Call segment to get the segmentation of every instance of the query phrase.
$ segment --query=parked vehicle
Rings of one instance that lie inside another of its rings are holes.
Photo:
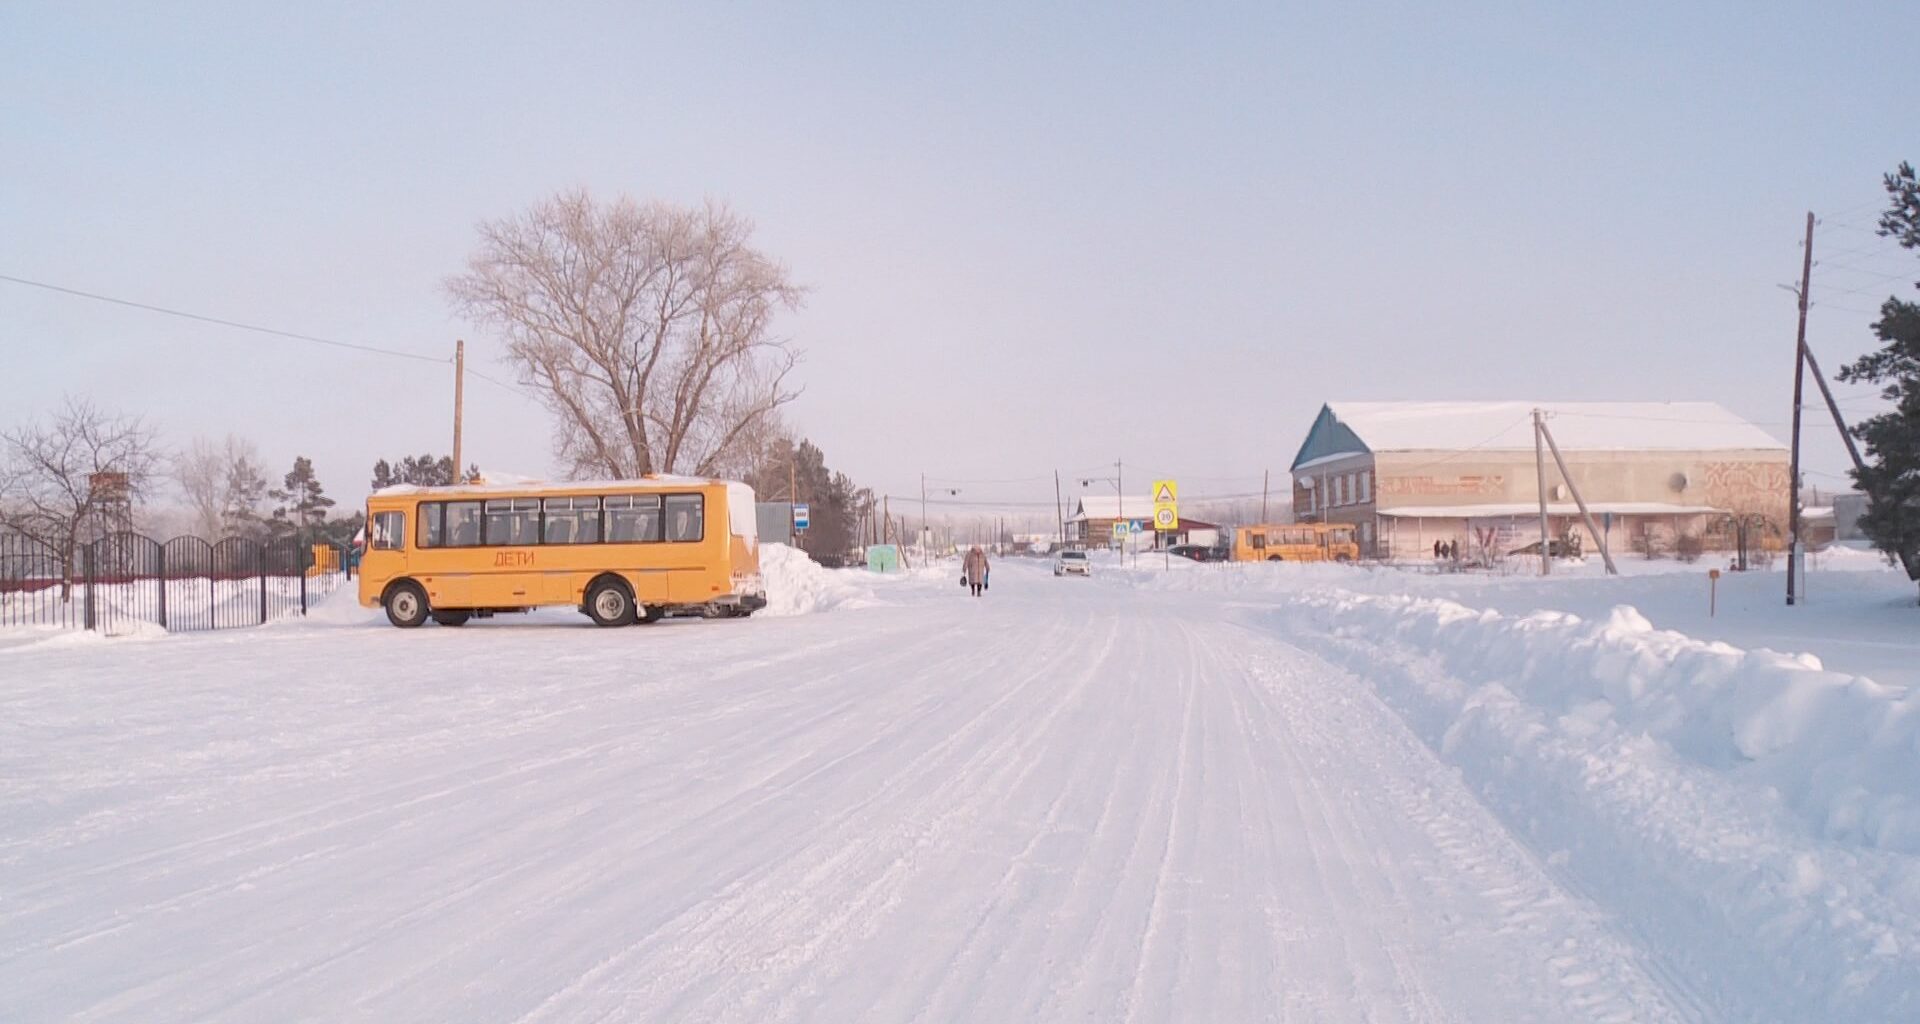
[[[1077,550],[1062,550],[1056,554],[1052,573],[1057,577],[1071,575],[1090,576],[1091,564],[1085,551]]]
[[[1227,560],[1228,553],[1225,549],[1197,544],[1181,544],[1167,548],[1168,554],[1198,562],[1217,562]]]
[[[746,484],[713,479],[649,477],[608,483],[510,486],[475,483],[449,487],[391,487],[375,492],[367,502],[370,545],[361,565],[360,604],[385,609],[394,626],[416,627],[430,619],[443,626],[460,626],[472,618],[551,605],[576,607],[604,627],[675,616],[742,617],[767,605],[758,556],[753,492]]]
[[[1353,526],[1343,524],[1305,523],[1253,525],[1237,528],[1234,532],[1232,555],[1234,561],[1332,561],[1344,563],[1358,560],[1360,553]]]

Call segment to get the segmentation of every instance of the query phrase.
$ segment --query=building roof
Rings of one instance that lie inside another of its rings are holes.
[[[1549,429],[1561,451],[1649,451],[1784,450],[1784,446],[1764,431],[1714,402],[1536,402],[1524,401],[1444,402],[1337,402],[1324,405],[1292,465],[1293,469],[1342,455],[1398,451],[1533,450],[1532,412],[1536,407],[1547,412]]]

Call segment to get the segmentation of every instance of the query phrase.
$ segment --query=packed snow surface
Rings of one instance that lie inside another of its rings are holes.
[[[1902,1021],[1920,1018],[1920,880],[1913,815],[1915,706],[1903,691],[1815,661],[1675,632],[1688,612],[1615,610],[1636,587],[1658,606],[1686,580],[1474,580],[1352,569],[1097,562],[1092,579],[1053,579],[1045,561],[998,561],[988,595],[971,599],[944,565],[890,578],[822,569],[772,544],[762,558],[775,617],[598,630],[570,610],[402,632],[340,598],[306,621],[240,632],[0,647],[0,1020],[907,1021]],[[1885,572],[1815,574],[1828,605],[1894,610]]]

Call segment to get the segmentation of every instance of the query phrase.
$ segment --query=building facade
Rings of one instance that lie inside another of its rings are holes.
[[[1546,475],[1549,536],[1593,553],[1603,541],[1615,555],[1637,551],[1663,555],[1693,545],[1710,551],[1733,548],[1742,521],[1762,541],[1784,537],[1788,491],[1788,452],[1765,432],[1713,403],[1332,403],[1322,408],[1292,464],[1294,513],[1300,521],[1353,523],[1365,553],[1378,558],[1431,557],[1435,543],[1452,544],[1464,555],[1494,560],[1540,541],[1538,480],[1532,412],[1541,408],[1576,488],[1595,517],[1599,537],[1585,526],[1567,481],[1548,454]]]

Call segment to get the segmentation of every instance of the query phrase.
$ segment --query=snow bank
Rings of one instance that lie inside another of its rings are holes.
[[[855,570],[829,570],[815,563],[802,552],[787,545],[763,542],[759,548],[760,565],[770,604],[762,614],[777,616],[799,615],[841,608],[863,607],[879,603],[874,594],[874,576]]]
[[[1920,853],[1920,693],[1905,695],[1867,679],[1824,670],[1816,657],[1737,648],[1655,628],[1633,607],[1619,606],[1601,623],[1554,611],[1514,617],[1442,600],[1308,591],[1295,600],[1334,614],[1343,627],[1372,637],[1393,639],[1437,658],[1450,674],[1467,681],[1496,682],[1521,701],[1548,713],[1562,730],[1589,736],[1605,731],[1650,737],[1684,760],[1769,790],[1829,840]]]
[[[1445,600],[1329,589],[1298,593],[1278,602],[1279,622],[1294,640],[1355,671],[1576,890],[1603,894],[1628,928],[1670,958],[1699,965],[1698,977],[1748,979],[1706,994],[1744,1020],[1920,1020],[1920,987],[1914,984],[1920,924],[1920,697],[1904,697],[1865,678],[1825,670],[1815,657],[1743,649],[1655,629],[1630,606],[1590,620],[1559,611],[1509,615]]]

